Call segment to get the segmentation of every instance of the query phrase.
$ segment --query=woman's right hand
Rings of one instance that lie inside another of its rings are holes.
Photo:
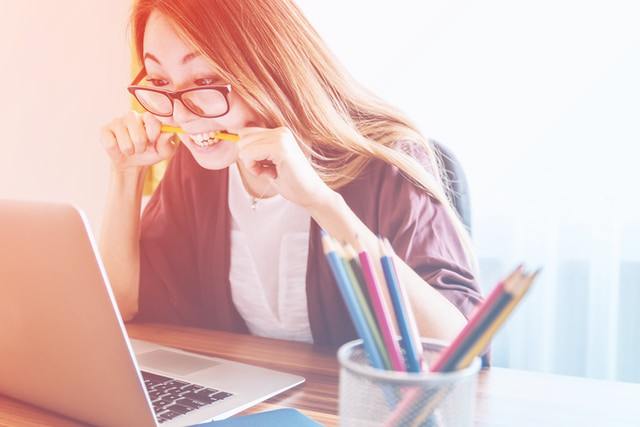
[[[172,157],[178,147],[170,141],[174,133],[161,133],[161,122],[149,112],[141,114],[131,111],[124,116],[116,118],[101,129],[101,142],[111,160],[113,169],[118,172],[141,170],[146,167]]]

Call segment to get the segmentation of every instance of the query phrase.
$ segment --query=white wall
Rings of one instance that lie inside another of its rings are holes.
[[[627,190],[632,191],[631,180],[639,177],[635,167],[636,157],[623,154],[639,154],[640,129],[637,125],[640,111],[640,3],[634,0],[612,1],[545,0],[528,2],[503,0],[433,0],[421,2],[409,0],[360,0],[324,2],[297,0],[323,37],[358,79],[406,112],[419,124],[424,132],[450,146],[462,160],[478,197],[474,201],[480,212],[513,197],[520,205],[530,200],[528,192],[541,191],[572,211],[592,208],[589,197],[594,192],[607,192],[610,181],[596,173],[603,162],[614,162],[620,165],[618,177]],[[569,195],[556,183],[557,173],[573,188]],[[497,159],[522,160],[527,165],[498,163]],[[640,215],[640,202],[635,202],[631,214]],[[529,175],[535,173],[540,180],[534,188]],[[622,204],[631,203],[625,195]]]
[[[126,36],[130,0],[89,1],[83,0],[0,0],[0,84],[2,96],[2,136],[0,140],[0,198],[15,198],[69,201],[85,209],[95,230],[99,226],[108,176],[108,162],[99,145],[99,130],[102,125],[128,108],[129,51]]]
[[[494,342],[494,361],[497,365],[602,378],[640,381],[640,370],[632,356],[640,353],[640,315],[636,309],[640,303],[640,164],[640,2],[633,0],[550,0],[528,1],[496,0],[365,1],[361,0],[325,2],[298,0],[320,33],[357,78],[410,115],[428,135],[450,146],[462,162],[471,185],[474,238],[480,260],[482,285],[487,291],[507,270],[522,261],[545,269],[524,304]]]

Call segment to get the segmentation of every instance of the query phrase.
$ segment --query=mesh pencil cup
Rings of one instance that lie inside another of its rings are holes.
[[[468,427],[473,425],[477,379],[481,364],[480,360],[477,356],[469,367],[454,372],[440,373],[424,372],[416,373],[379,370],[370,366],[365,355],[361,339],[342,344],[338,352],[340,367],[339,406],[340,426],[374,426],[387,427],[398,426],[421,427]],[[446,345],[442,341],[423,339],[423,354],[426,361],[431,362]]]

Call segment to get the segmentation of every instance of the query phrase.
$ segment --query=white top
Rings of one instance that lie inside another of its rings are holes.
[[[308,251],[310,217],[306,210],[278,195],[258,201],[254,211],[251,207],[252,198],[245,188],[236,164],[229,166],[229,181],[228,202],[232,219],[230,283],[233,302],[252,334],[267,337],[308,342],[313,342],[308,317],[306,291],[306,275]]]

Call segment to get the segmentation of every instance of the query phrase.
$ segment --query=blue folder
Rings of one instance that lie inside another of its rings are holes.
[[[224,420],[211,422],[197,425],[192,427],[284,427],[294,426],[299,427],[322,427],[322,425],[312,420],[293,408],[284,408],[243,416],[236,416]]]

